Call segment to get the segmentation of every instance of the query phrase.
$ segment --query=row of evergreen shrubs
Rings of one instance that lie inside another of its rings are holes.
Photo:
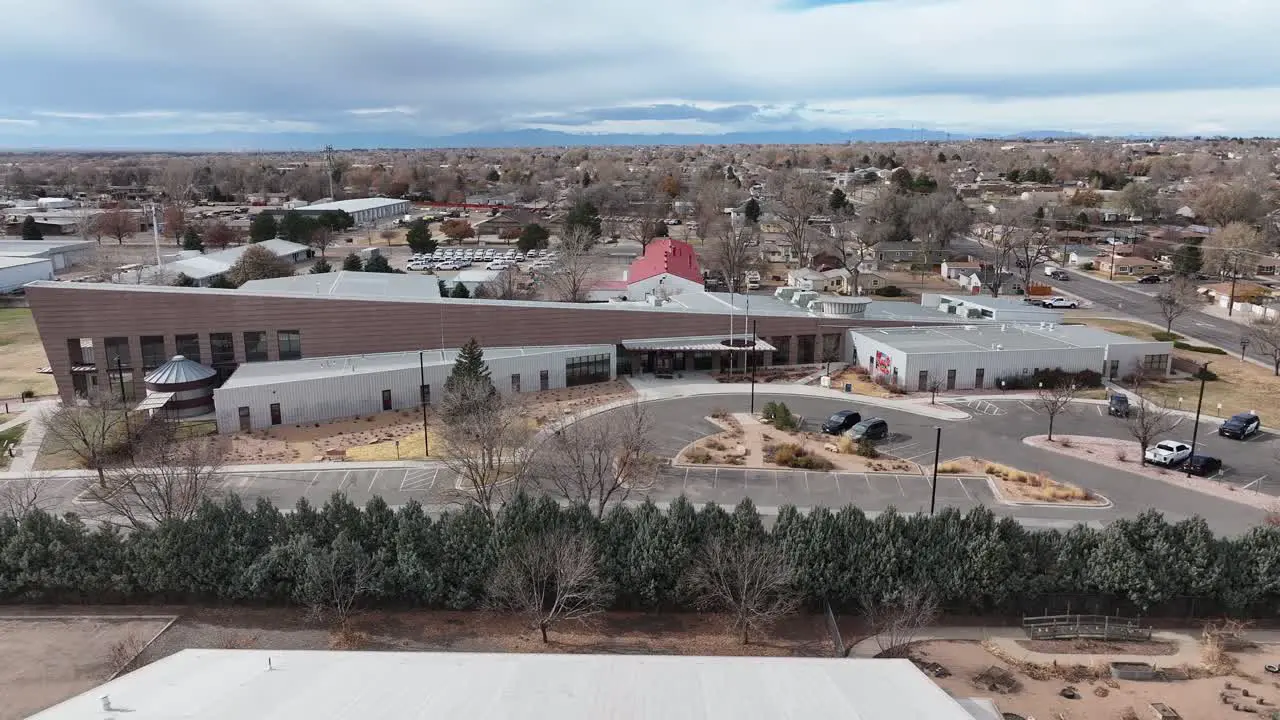
[[[774,543],[795,566],[798,588],[812,608],[826,598],[840,611],[856,610],[863,598],[890,603],[908,588],[928,588],[950,611],[981,612],[1026,610],[1038,598],[1065,593],[1118,597],[1140,611],[1171,607],[1178,598],[1195,597],[1203,606],[1272,615],[1280,601],[1280,527],[1258,526],[1232,540],[1216,537],[1200,517],[1171,523],[1155,512],[1113,522],[1101,531],[1080,524],[1068,531],[1027,529],[1010,518],[999,519],[985,508],[908,517],[891,510],[871,519],[854,507],[805,513],[784,506],[769,531],[749,500],[730,513],[710,504],[699,511],[682,497],[663,510],[650,503],[612,508],[601,520],[582,507],[566,508],[547,497],[512,499],[492,519],[474,506],[433,519],[415,502],[393,511],[378,497],[361,509],[338,495],[318,510],[303,501],[289,514],[263,500],[247,508],[233,495],[221,502],[206,502],[192,518],[126,534],[37,511],[18,519],[0,519],[0,601],[36,603],[182,603],[282,605],[298,602],[318,566],[330,574],[373,564],[359,604],[368,607],[480,608],[486,604],[485,587],[498,558],[534,534],[553,531],[587,534],[596,541],[600,571],[613,588],[616,608],[677,609],[693,607],[681,588],[682,577],[708,541]]]
[[[1039,369],[1028,375],[1017,375],[1000,378],[997,387],[1007,390],[1037,389],[1042,386],[1047,388],[1056,386],[1062,383],[1074,384],[1078,388],[1097,388],[1102,386],[1102,374],[1093,370],[1083,370],[1075,372],[1066,371],[1061,368]]]

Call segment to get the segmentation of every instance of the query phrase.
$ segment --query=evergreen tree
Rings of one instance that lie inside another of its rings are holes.
[[[839,212],[843,210],[848,203],[846,195],[839,187],[832,189],[829,199],[829,206],[832,211]]]
[[[43,240],[43,234],[36,221],[33,216],[28,215],[24,219],[21,226],[21,238],[24,240]]]
[[[465,379],[473,379],[485,381],[492,385],[489,369],[483,358],[483,350],[475,338],[471,338],[460,349],[454,365],[445,386],[446,391],[452,387],[456,386],[459,381]]]
[[[322,258],[313,265],[309,271],[309,274],[323,274],[332,272],[332,267],[326,260]]]
[[[390,265],[387,259],[379,253],[370,257],[364,264],[363,271],[371,273],[393,273],[394,269]]]
[[[461,282],[455,282],[450,294],[450,298],[458,298],[463,299],[470,298],[471,294],[466,285]]]
[[[266,212],[261,212],[255,216],[250,225],[249,233],[251,242],[256,243],[274,239],[279,231],[279,226],[273,214]],[[296,212],[293,216],[297,216]]]
[[[500,181],[500,175],[496,168],[491,168],[488,172],[485,179],[489,182],[495,182],[495,183]]]
[[[180,287],[193,287],[197,286],[195,280],[186,274],[180,272],[173,283],[173,286]]]
[[[359,272],[364,270],[364,263],[361,257],[355,253],[351,253],[344,258],[342,266],[342,270],[347,271],[354,271]]]
[[[592,238],[598,238],[602,233],[601,221],[598,210],[594,204],[585,199],[580,199],[571,207],[564,220],[565,234],[579,229],[586,230]]]
[[[753,225],[757,223],[761,215],[761,208],[759,202],[753,197],[746,202],[744,209],[744,214],[748,222]]]
[[[429,227],[426,221],[420,218],[410,224],[406,234],[406,241],[412,252],[425,254],[434,252],[437,246],[436,241],[432,238]]]
[[[1173,271],[1180,275],[1193,275],[1201,271],[1203,264],[1203,257],[1199,239],[1179,246],[1173,254]]]
[[[202,239],[198,230],[192,225],[188,225],[185,229],[182,238],[182,250],[191,250],[203,252],[204,248]]]
[[[527,252],[532,249],[542,249],[547,247],[548,242],[550,235],[549,231],[541,225],[536,223],[532,223],[523,227],[517,243],[518,249],[522,252]]]
[[[947,163],[947,158],[945,152],[939,151],[937,158],[937,163]]]

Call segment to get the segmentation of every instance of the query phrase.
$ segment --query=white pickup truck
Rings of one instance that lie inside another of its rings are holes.
[[[1186,460],[1191,454],[1192,450],[1189,444],[1179,441],[1164,440],[1149,448],[1145,454],[1146,461],[1157,465],[1172,467]]]
[[[1074,309],[1078,307],[1078,302],[1059,296],[1054,296],[1041,300],[1041,306],[1047,308],[1065,308]]]

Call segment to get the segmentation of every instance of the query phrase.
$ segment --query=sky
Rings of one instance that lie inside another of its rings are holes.
[[[1280,54],[1272,49],[1280,26],[1280,2],[1270,0],[645,0],[76,0],[3,1],[5,33],[0,65],[9,69],[0,103],[0,147],[106,147],[123,144],[164,149],[236,138],[242,141],[353,136],[426,137],[532,128],[578,133],[718,133],[817,129],[924,128],[963,134],[995,134],[1048,130],[1097,134],[1280,135]]]

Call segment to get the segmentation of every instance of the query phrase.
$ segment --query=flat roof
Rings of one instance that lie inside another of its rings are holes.
[[[1135,338],[1081,325],[1071,325],[1027,323],[989,323],[919,328],[853,329],[853,333],[908,353],[991,352],[998,344],[1002,350],[1026,350],[1100,348],[1110,345],[1137,344],[1163,344],[1171,348],[1173,344]]]
[[[415,300],[440,297],[438,277],[434,276],[346,271],[337,271],[332,273],[297,275],[288,277],[250,281],[242,285],[237,291],[258,294],[286,294],[302,296],[321,296],[354,299],[382,299]]]
[[[85,249],[94,245],[93,241],[69,240],[0,240],[0,255],[7,255],[12,252],[22,254],[52,252],[62,252]]]
[[[939,293],[938,297],[949,301],[953,304],[962,304],[967,306],[994,309],[1011,309],[1037,311],[1050,315],[1062,316],[1062,311],[1046,308],[1025,302],[1021,299],[960,294],[951,294]]]
[[[24,257],[6,256],[0,255],[0,269],[47,263],[52,263],[49,259],[38,257]]]
[[[343,375],[365,374],[419,368],[420,351],[404,351],[358,355],[329,356],[286,361],[278,361],[240,364],[232,375],[219,389],[238,388],[303,380],[323,379]],[[608,352],[612,345],[586,345],[507,347],[484,348],[485,361],[515,357],[534,356],[547,353],[579,350],[586,354]],[[421,350],[423,367],[431,367],[453,364],[458,356],[458,349]]]
[[[682,656],[359,651],[304,651],[187,649],[122,676],[35,715],[31,720],[80,720],[110,716],[141,720],[226,720],[231,717],[264,720],[375,720],[476,718],[514,720],[742,720],[749,717],[794,720],[975,720],[973,716],[908,660],[769,657],[686,657]]]
[[[407,200],[391,198],[359,198],[312,204],[296,208],[299,211],[336,211],[341,210],[350,213],[401,204],[409,204]]]

